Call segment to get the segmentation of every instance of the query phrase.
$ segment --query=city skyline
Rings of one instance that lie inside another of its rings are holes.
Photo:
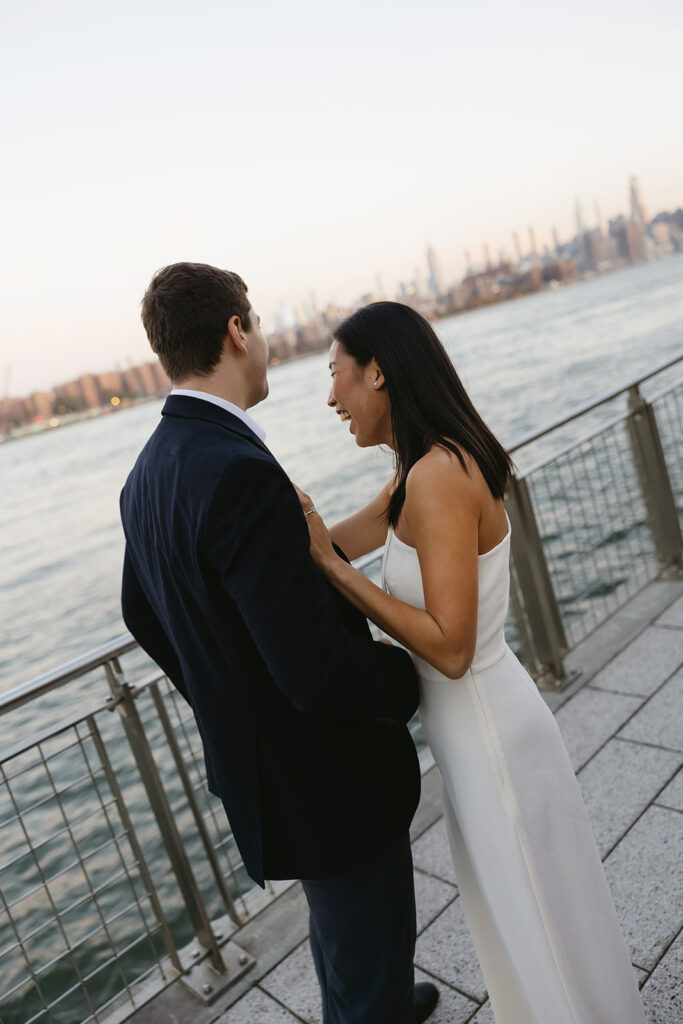
[[[594,204],[594,224],[585,218],[578,199],[574,208],[576,235],[562,242],[555,228],[552,232],[552,248],[546,244],[541,251],[533,226],[529,226],[526,248],[513,231],[513,257],[501,247],[497,260],[492,259],[490,245],[482,243],[483,262],[477,262],[469,251],[464,251],[465,275],[461,280],[449,284],[442,270],[440,257],[431,245],[426,248],[423,267],[417,266],[414,279],[400,282],[394,299],[408,304],[432,321],[452,314],[536,292],[545,287],[560,287],[597,274],[609,273],[627,266],[683,253],[683,207],[650,216],[637,177],[631,175],[628,185],[628,212],[604,219],[598,204]],[[87,373],[26,396],[0,396],[0,440],[10,428],[20,431],[22,423],[55,427],[65,420],[91,412],[122,408],[133,402],[167,394],[172,385],[156,357],[139,364]],[[269,336],[271,365],[315,352],[326,346],[338,323],[359,306],[388,297],[377,273],[374,292],[362,294],[348,307],[316,302],[314,298],[294,309],[281,304],[275,331]]]
[[[427,0],[417,12],[409,2],[332,5],[325,11],[305,0],[286,6],[262,2],[236,12],[204,0],[189,12],[181,4],[126,0],[110,10],[71,0],[57,9],[45,1],[31,0],[5,14],[3,30],[3,138],[7,155],[0,172],[5,207],[0,272],[0,371],[11,365],[10,392],[21,394],[85,372],[147,359],[150,351],[139,318],[139,300],[154,270],[183,258],[212,263],[241,272],[262,318],[272,327],[283,296],[294,307],[315,294],[345,307],[374,287],[378,271],[388,294],[413,273],[427,246],[433,247],[448,282],[463,276],[465,249],[480,263],[485,242],[495,260],[502,245],[511,253],[513,231],[525,244],[530,224],[541,250],[555,228],[561,240],[573,236],[577,195],[588,223],[596,206],[605,220],[626,207],[625,179],[637,173],[651,214],[680,205],[683,153],[675,101],[683,92],[683,70],[678,54],[683,8],[667,0],[653,0],[646,13],[634,3],[577,4],[559,11],[533,0],[520,9],[489,0],[475,6]]]

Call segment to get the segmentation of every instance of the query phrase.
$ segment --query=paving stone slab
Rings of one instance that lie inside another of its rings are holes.
[[[679,854],[683,844],[683,817],[680,813],[653,805],[647,810],[615,848],[604,863],[620,924],[634,963],[649,971],[653,969],[683,924],[683,865]]]
[[[644,970],[633,965],[636,976],[638,983],[639,988],[641,988],[648,977],[648,972],[644,971]]]
[[[678,772],[674,779],[658,797],[656,803],[659,805],[675,809],[683,812],[683,770]]]
[[[476,1011],[478,1004],[437,979],[430,976],[417,968],[415,974],[415,983],[430,982],[438,987],[440,998],[433,1015],[429,1018],[429,1024],[464,1024],[472,1019],[472,1015]]]
[[[423,872],[434,875],[454,885],[456,881],[445,822],[442,817],[424,833],[412,846],[413,864]]]
[[[253,988],[244,997],[219,1018],[216,1024],[298,1024],[297,1018],[286,1010],[258,988]]]
[[[487,999],[487,1001],[476,1014],[472,1019],[471,1024],[495,1024],[495,1020],[491,1003]]]
[[[486,996],[486,989],[476,953],[473,946],[462,905],[462,901],[458,898],[418,937],[415,954],[415,964],[477,1001],[482,1002]]]
[[[322,1017],[321,993],[308,940],[306,940],[277,967],[262,979],[261,986],[265,991],[276,998],[304,1020],[313,1024],[320,1024]]]
[[[606,692],[585,687],[557,711],[556,719],[561,731],[570,757],[575,770],[579,769],[623,724],[642,704],[642,698]]]
[[[417,928],[418,934],[434,920],[457,895],[457,890],[455,886],[440,879],[417,870],[414,872],[417,920]]]
[[[683,751],[683,670],[681,670],[653,696],[621,731],[618,735],[630,739]]]
[[[681,596],[656,620],[656,624],[661,626],[676,627],[683,628],[683,596]]]
[[[649,623],[669,607],[674,600],[683,593],[683,581],[679,579],[658,579],[647,585],[614,614],[613,618],[627,619],[635,623]]]
[[[619,654],[601,671],[592,680],[591,685],[600,689],[643,696],[648,696],[655,692],[683,663],[683,631],[674,630],[657,626],[651,626],[646,629]]]
[[[262,981],[261,986],[301,1018],[311,1024],[321,1024],[322,1018],[320,992],[308,942],[305,942],[275,970]],[[415,982],[430,982],[437,985],[440,995],[439,1005],[430,1020],[430,1024],[465,1024],[476,1010],[478,1004],[442,982],[416,968]]]
[[[651,1024],[679,1024],[683,1019],[683,935],[680,935],[652,973],[642,990],[646,1019]]]
[[[578,777],[600,853],[603,859],[612,847],[653,800],[661,788],[683,762],[683,756],[673,752],[616,739],[612,739],[582,770]]]

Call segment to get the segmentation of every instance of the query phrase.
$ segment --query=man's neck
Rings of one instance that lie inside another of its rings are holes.
[[[172,385],[175,389],[192,390],[212,395],[230,402],[245,412],[248,407],[246,388],[240,387],[239,382],[222,380],[217,376],[192,376]]]

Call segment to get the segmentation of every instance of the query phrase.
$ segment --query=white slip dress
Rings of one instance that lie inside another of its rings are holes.
[[[459,891],[497,1024],[644,1024],[645,1018],[635,975],[620,928],[579,786],[556,722],[533,681],[504,640],[504,624],[508,607],[510,523],[507,536],[494,548],[479,558],[477,641],[473,663],[463,678],[449,679],[418,656],[413,656],[419,679],[421,725],[442,777],[444,810]],[[390,528],[384,552],[382,580],[385,591],[413,606],[425,608],[420,566],[416,550],[398,539]]]

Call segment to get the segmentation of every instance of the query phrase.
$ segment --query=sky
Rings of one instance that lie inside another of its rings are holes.
[[[636,174],[649,212],[683,206],[683,134],[681,127],[683,4],[678,0],[575,0],[571,3],[441,0],[366,0],[227,3],[222,0],[4,1],[0,8],[0,368],[12,394],[22,395],[78,376],[146,360],[151,354],[139,317],[139,301],[155,269],[178,260],[206,261],[242,274],[254,305],[268,327],[283,299],[294,306],[315,293],[319,303],[349,304],[373,287],[378,272],[387,291],[413,277],[429,243],[435,248],[449,283],[463,275],[465,249],[481,261],[483,243],[512,252],[511,233],[533,225],[542,246],[555,225],[561,239],[572,236],[577,196],[590,225],[596,199],[605,218],[628,209],[628,177]]]

